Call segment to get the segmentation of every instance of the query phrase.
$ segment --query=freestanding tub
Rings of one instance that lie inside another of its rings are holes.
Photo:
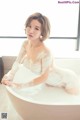
[[[6,89],[9,97],[14,107],[18,113],[22,118],[24,120],[69,120],[80,120],[80,94],[78,95],[71,95],[65,92],[63,89],[59,88],[45,86],[42,91],[41,91],[37,94],[29,96],[27,96],[26,92],[17,92],[13,89],[7,86],[6,85]],[[59,66],[64,67],[71,69],[77,73],[79,76],[80,72],[80,59],[74,59],[70,58],[72,59],[57,59],[56,62]]]

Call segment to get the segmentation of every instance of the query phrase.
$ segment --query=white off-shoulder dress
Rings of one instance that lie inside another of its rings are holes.
[[[45,82],[35,86],[32,87],[38,89],[36,88],[42,89],[42,85],[43,87],[45,83],[46,83],[50,85],[60,87],[71,88],[75,88],[79,87],[79,83],[78,76],[72,71],[71,70],[58,67],[54,64],[53,57],[49,51],[48,52],[44,49],[39,53],[35,61],[33,61],[30,59],[28,57],[25,53],[26,53],[26,40],[23,44],[20,52],[19,55],[13,65],[11,71],[9,71],[7,75],[8,75],[9,79],[13,79],[13,82],[20,83],[26,83],[41,75],[41,74],[45,72],[45,71],[49,66],[49,70],[48,77],[45,81]],[[26,88],[25,88],[23,89],[28,89]]]

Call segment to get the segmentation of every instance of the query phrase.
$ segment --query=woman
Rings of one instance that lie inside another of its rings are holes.
[[[49,50],[45,45],[43,41],[47,39],[49,37],[50,31],[50,25],[49,21],[47,17],[39,13],[34,13],[28,18],[25,24],[25,32],[27,36],[27,40],[25,41],[24,42],[21,49],[19,54],[14,64],[13,65],[11,70],[5,75],[4,76],[2,80],[2,84],[8,85],[10,86],[14,86],[18,88],[24,88],[37,85],[44,83],[51,86],[64,87],[64,88],[68,93],[75,94],[79,92],[78,85],[78,79],[76,74],[69,70],[60,68],[55,65],[53,58]],[[26,67],[26,75],[27,73],[28,75],[27,70],[31,70],[31,76],[33,72],[36,76],[33,79],[28,82],[27,83],[27,78],[25,83],[22,83],[14,82],[14,77],[16,73],[19,69],[19,65],[21,64]],[[12,81],[13,80],[13,83]]]

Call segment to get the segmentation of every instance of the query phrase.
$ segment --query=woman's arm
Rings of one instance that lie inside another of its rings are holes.
[[[26,42],[28,41],[24,41],[24,43],[23,43],[20,51],[18,56],[13,65],[11,69],[8,73],[3,76],[1,83],[3,84],[9,85],[9,82],[12,83],[9,81],[12,81],[16,72],[18,69],[19,65],[21,62],[24,55],[26,51],[25,52]],[[8,83],[8,84],[7,84],[7,83]]]

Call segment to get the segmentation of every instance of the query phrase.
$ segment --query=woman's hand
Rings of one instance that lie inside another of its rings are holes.
[[[13,83],[12,81],[4,79],[2,79],[1,83],[4,85],[10,86],[11,87],[20,89],[23,88],[23,84],[19,83]]]
[[[8,76],[5,75],[2,79],[1,82],[2,84],[10,86],[12,85],[12,83],[9,79],[8,81]]]
[[[12,84],[12,82],[8,80],[2,80],[1,83],[5,85],[11,86]]]

